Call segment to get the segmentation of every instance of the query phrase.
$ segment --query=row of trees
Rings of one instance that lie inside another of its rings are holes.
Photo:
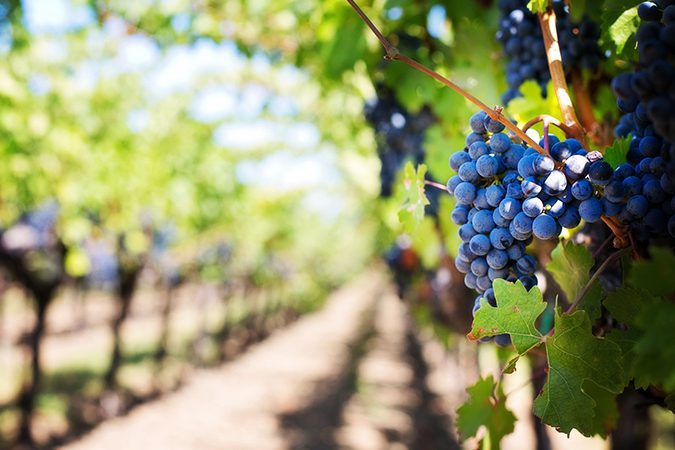
[[[236,127],[222,127],[229,122],[242,125],[237,109],[246,106],[238,91],[248,87],[265,93],[261,108],[243,119],[271,123],[277,128],[315,120],[315,111],[325,111],[318,122],[326,126],[340,114],[325,105],[347,101],[348,96],[320,97],[318,88],[301,73],[293,73],[272,55],[250,55],[205,34],[185,39],[167,15],[150,20],[103,7],[100,2],[86,6],[92,19],[75,29],[40,34],[26,28],[21,4],[9,4],[3,26],[11,31],[0,74],[0,263],[10,282],[22,288],[36,319],[24,342],[30,353],[29,369],[15,401],[20,411],[18,440],[31,442],[31,423],[43,379],[42,348],[50,306],[66,287],[76,285],[86,291],[106,289],[116,298],[116,310],[109,326],[113,342],[103,383],[109,392],[118,389],[118,374],[123,358],[122,337],[143,272],[153,272],[163,295],[161,314],[164,323],[156,354],[157,365],[167,356],[173,296],[181,284],[215,285],[223,302],[235,295],[227,286],[238,286],[237,295],[249,301],[244,319],[229,316],[213,337],[222,358],[229,354],[221,348],[238,325],[251,331],[250,339],[263,338],[270,328],[320,304],[325,292],[358,271],[371,252],[372,223],[359,213],[364,192],[375,192],[372,182],[343,183],[359,176],[364,146],[350,144],[341,149],[347,134],[322,135],[318,145],[336,161],[333,184],[321,187],[301,182],[279,189],[269,177],[255,180],[241,175],[246,166],[264,165],[279,147],[301,162],[308,150],[290,138],[252,145],[243,151],[227,149],[231,140],[218,138],[219,133],[237,133]],[[236,105],[213,120],[194,112],[198,100],[221,88],[235,91]],[[177,54],[198,54],[202,51],[231,59],[219,62],[201,60],[201,70],[175,64]],[[156,59],[138,64],[125,63],[122,53],[135,45],[154,49]],[[278,112],[271,106],[276,100],[292,101],[291,111]],[[168,77],[168,87],[157,88],[160,76]],[[346,200],[328,205],[340,193]],[[163,15],[162,6],[147,11]]]

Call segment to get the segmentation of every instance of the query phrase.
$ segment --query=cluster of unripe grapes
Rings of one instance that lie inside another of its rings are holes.
[[[502,101],[505,105],[514,98],[520,96],[519,88],[522,83],[528,80],[534,80],[541,86],[542,95],[546,96],[546,86],[550,77],[544,43],[537,16],[527,8],[528,0],[499,0],[500,15],[499,30],[496,37],[502,43],[504,52],[508,59],[507,68],[507,81],[509,88],[503,95]],[[593,22],[584,17],[579,23],[571,21],[568,7],[563,0],[554,0],[552,5],[556,15],[556,24],[558,37],[564,68],[567,74],[574,69],[585,69],[596,70],[604,57],[598,43],[600,32],[599,27]]]

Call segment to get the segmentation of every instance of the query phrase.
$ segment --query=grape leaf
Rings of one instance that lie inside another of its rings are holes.
[[[590,279],[590,271],[595,262],[591,253],[585,246],[561,241],[553,251],[551,255],[551,260],[546,267],[565,294],[569,303],[573,302],[588,283]],[[586,310],[591,321],[595,321],[600,315],[601,288],[596,281],[591,289],[586,293],[583,300],[580,304],[580,308]]]
[[[613,408],[605,403],[614,400],[615,395],[623,390],[623,369],[620,362],[621,356],[621,349],[613,342],[593,336],[590,321],[585,311],[577,311],[567,316],[556,311],[555,322],[555,334],[546,340],[546,350],[548,361],[548,378],[540,394],[534,401],[534,412],[544,422],[567,434],[576,429],[587,437],[596,434],[606,435],[608,429],[600,425],[611,422]],[[591,379],[601,391],[584,389],[584,383]]]
[[[536,14],[545,12],[549,4],[549,0],[530,0],[527,5],[528,9],[534,13]]]
[[[604,156],[604,160],[611,165],[613,169],[616,169],[619,165],[624,163],[627,161],[626,158],[627,153],[630,147],[630,142],[632,138],[628,137],[624,138],[619,138],[615,139],[613,145],[605,149]]]
[[[425,194],[425,181],[426,165],[419,165],[417,171],[409,161],[404,168],[404,186],[406,197],[398,216],[406,231],[413,232],[424,218],[424,207],[430,203]]]
[[[623,323],[630,326],[634,326],[636,318],[644,305],[656,301],[653,297],[643,290],[633,288],[624,286],[611,292],[603,302],[605,306],[614,318]]]
[[[481,306],[475,315],[471,331],[467,336],[473,340],[483,337],[509,333],[514,346],[519,353],[524,353],[538,344],[542,341],[542,336],[535,325],[535,321],[546,308],[547,304],[543,300],[540,290],[536,286],[528,292],[521,282],[511,283],[501,279],[496,279],[493,283],[497,307],[490,306],[485,299],[481,300]]]
[[[659,301],[643,307],[637,318],[637,324],[644,332],[635,346],[636,356],[634,366],[634,376],[644,385],[648,380],[650,384],[659,385],[669,392],[675,390],[675,346],[671,344],[675,341],[675,328],[672,321],[675,316],[675,304],[667,301]]]
[[[637,10],[636,5],[637,1],[633,0],[605,0],[602,6],[601,27],[603,41],[614,46],[617,54],[630,60],[634,59],[636,50],[635,39],[633,35],[639,23],[636,16]]]
[[[516,418],[514,414],[505,407],[505,397],[501,385],[496,392],[496,400],[493,396],[496,383],[491,375],[484,379],[480,379],[472,386],[468,388],[469,398],[457,411],[457,424],[461,435],[467,438],[475,435],[483,424],[486,428],[493,447],[497,449],[502,438],[513,431]]]
[[[612,41],[615,45],[618,53],[622,53],[629,39],[636,31],[639,25],[639,19],[637,15],[637,7],[634,7],[623,12],[609,28],[609,35]]]
[[[636,376],[635,369],[635,360],[636,356],[635,347],[642,334],[642,330],[633,329],[625,330],[613,329],[607,334],[606,339],[611,341],[618,345],[622,352],[622,366],[624,370],[624,383],[628,383],[633,378],[636,388],[647,388],[650,384],[649,379],[646,379],[640,375]]]
[[[650,249],[651,259],[639,261],[633,265],[628,277],[628,284],[636,288],[644,289],[658,296],[666,295],[675,291],[675,278],[672,272],[675,265],[675,254],[671,251],[664,248],[654,247]]]

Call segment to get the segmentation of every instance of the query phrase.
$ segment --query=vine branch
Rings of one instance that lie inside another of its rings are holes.
[[[566,134],[573,132],[570,127],[563,123],[558,119],[552,116],[545,114],[540,115],[536,116],[527,122],[523,127],[523,131],[526,131],[536,124],[542,122],[550,124],[555,126],[561,130]]]
[[[581,73],[578,69],[574,69],[571,73],[571,80],[576,103],[578,107],[581,123],[583,127],[588,133],[592,141],[597,145],[605,146],[610,143],[603,142],[603,138],[599,132],[599,125],[594,114],[589,93],[583,81]]]
[[[429,180],[424,180],[425,184],[426,185],[434,187],[440,190],[446,191],[447,192],[448,190],[447,186],[437,182]]]
[[[545,46],[549,69],[552,81],[564,124],[568,127],[570,132],[567,136],[578,139],[581,143],[586,143],[586,138],[584,130],[580,125],[577,117],[570,97],[562,63],[562,57],[557,35],[556,22],[556,17],[554,11],[549,7],[546,12],[539,14],[539,20]]]
[[[378,39],[386,52],[385,59],[395,61],[399,61],[435,79],[464,97],[485,112],[490,118],[503,124],[503,125],[540,154],[546,154],[545,150],[539,145],[523,131],[502,114],[502,108],[491,108],[474,96],[463,89],[453,82],[436,72],[422,64],[400,53],[397,48],[388,41],[374,24],[355,2],[355,0],[346,0]]]
[[[614,253],[607,258],[595,272],[588,282],[584,287],[579,293],[574,301],[566,311],[567,315],[568,314],[575,310],[581,301],[591,288],[594,283],[598,278],[609,266],[613,262],[631,250],[629,248],[625,248]]]

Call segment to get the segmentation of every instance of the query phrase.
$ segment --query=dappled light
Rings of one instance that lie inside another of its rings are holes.
[[[492,0],[442,1],[271,0],[210,2],[133,0],[0,0],[0,383],[0,449],[309,449],[662,450],[675,448],[675,356],[673,352],[675,195],[675,3],[671,1]]]

